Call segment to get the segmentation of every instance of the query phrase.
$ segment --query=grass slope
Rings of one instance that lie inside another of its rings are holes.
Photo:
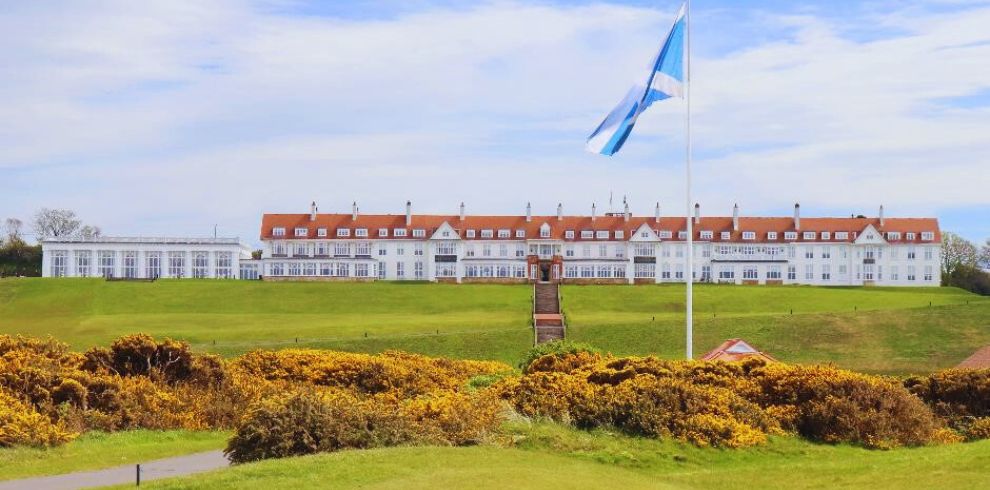
[[[953,366],[982,346],[990,343],[990,299],[953,288],[843,288],[732,286],[695,286],[695,354],[700,355],[728,338],[743,338],[785,362],[833,362],[841,367],[867,372],[899,374],[929,371]],[[680,285],[655,286],[566,286],[562,293],[570,340],[587,342],[619,355],[638,355],[654,351],[664,357],[680,358],[684,351],[684,288]]]
[[[143,462],[150,460],[223,448],[230,434],[226,432],[157,431],[135,430],[112,433],[90,432],[65,445],[52,448],[34,448],[26,447],[0,448],[0,480],[6,480],[36,476],[48,476],[80,471],[100,469]]]
[[[551,424],[517,425],[510,429],[518,442],[512,449],[487,446],[460,448],[438,447],[409,447],[343,452],[260,462],[195,476],[147,483],[149,488],[161,489],[240,488],[286,489],[323,487],[383,489],[472,488],[536,488],[543,489],[648,488],[671,489],[715,488],[737,489],[770,488],[808,489],[813,488],[986,488],[990,483],[990,474],[984,470],[990,462],[990,441],[966,444],[885,451],[871,451],[854,447],[819,445],[788,437],[775,437],[764,447],[735,450],[704,449],[674,442],[623,436],[602,431],[586,432]]]
[[[513,360],[530,344],[530,288],[523,286],[390,283],[271,283],[255,281],[163,280],[152,283],[107,282],[99,279],[0,279],[0,333],[55,336],[79,349],[106,343],[123,334],[141,332],[187,340],[196,347],[231,355],[260,347],[275,348],[295,345],[304,346],[374,352],[390,347],[428,354]]]

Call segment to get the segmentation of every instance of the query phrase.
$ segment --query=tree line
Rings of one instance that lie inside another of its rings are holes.
[[[3,234],[0,238],[0,277],[17,276],[40,276],[42,272],[42,251],[40,243],[44,239],[73,237],[86,238],[95,238],[102,235],[102,231],[99,227],[82,223],[73,210],[41,208],[35,215],[31,223],[33,235],[37,243],[31,245],[25,238],[26,234],[24,222],[17,218],[6,218],[3,224]]]
[[[990,295],[990,238],[981,247],[951,232],[943,233],[941,258],[942,280],[942,286],[953,286],[968,290],[981,295]]]

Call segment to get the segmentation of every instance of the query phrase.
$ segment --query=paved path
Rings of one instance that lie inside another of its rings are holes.
[[[106,469],[71,473],[61,475],[29,478],[16,480],[0,481],[0,490],[70,490],[111,485],[135,483],[136,471],[135,464]],[[222,451],[218,450],[156,460],[141,464],[142,482],[151,480],[191,474],[227,467],[229,463]]]

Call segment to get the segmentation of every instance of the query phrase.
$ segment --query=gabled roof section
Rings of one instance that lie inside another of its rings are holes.
[[[855,244],[887,244],[887,242],[872,224],[868,224],[858,235],[855,240]]]
[[[654,242],[659,241],[659,237],[654,229],[650,227],[648,223],[642,223],[632,234],[629,238],[629,241],[636,242]],[[648,236],[641,236],[645,233]]]
[[[432,240],[459,240],[460,238],[458,231],[451,226],[448,222],[444,221],[435,231],[430,238]]]
[[[705,354],[701,359],[705,361],[712,361],[735,362],[754,357],[760,358],[770,362],[777,362],[775,358],[758,350],[742,339],[729,339],[714,349]]]

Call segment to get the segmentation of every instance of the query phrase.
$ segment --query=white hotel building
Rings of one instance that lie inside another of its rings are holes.
[[[588,216],[565,216],[559,204],[556,215],[533,216],[528,205],[525,216],[469,216],[461,203],[459,215],[414,215],[408,202],[405,215],[362,215],[355,204],[350,214],[318,214],[314,203],[308,214],[264,214],[260,238],[264,244],[261,274],[265,280],[410,280],[454,282],[666,283],[684,281],[687,231],[685,217],[661,217],[659,204],[653,217],[631,216],[627,204],[624,212],[598,216],[593,205]],[[696,204],[693,219],[695,264],[692,272],[694,281],[743,284],[768,284],[930,286],[940,284],[940,229],[935,218],[884,218],[882,205],[876,218],[802,218],[797,204],[792,217],[740,217],[737,205],[729,217],[702,217]]]
[[[43,258],[43,277],[100,277],[124,279],[194,278],[258,279],[258,261],[252,262],[250,249],[240,243],[237,238],[174,238],[130,237],[98,237],[93,239],[71,238],[55,238],[42,240]]]

